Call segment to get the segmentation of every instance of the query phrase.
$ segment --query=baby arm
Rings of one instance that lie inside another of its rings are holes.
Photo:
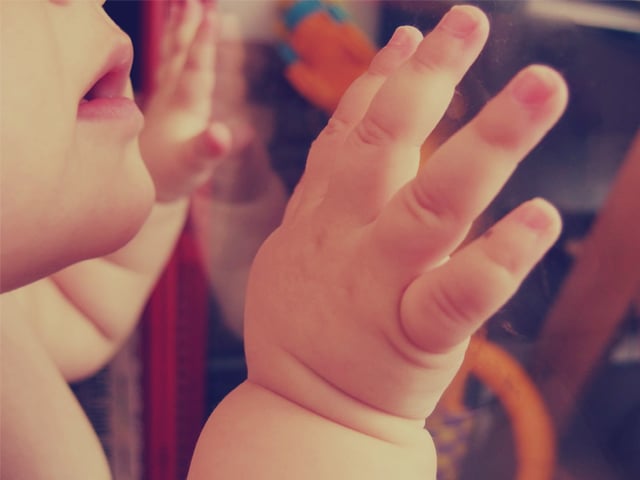
[[[444,143],[422,168],[418,169],[421,144],[446,110],[457,84],[481,50],[488,33],[488,20],[477,8],[456,6],[426,38],[410,26],[399,29],[389,44],[378,53],[367,72],[350,87],[327,126],[310,149],[306,172],[287,208],[282,225],[262,245],[250,274],[247,296],[245,341],[249,373],[248,380],[228,396],[212,415],[200,437],[189,479],[218,478],[385,478],[435,478],[436,461],[431,439],[422,426],[462,361],[470,335],[513,294],[524,277],[558,237],[561,221],[555,209],[540,198],[524,203],[475,240],[456,251],[475,218],[485,209],[520,161],[558,119],[567,101],[566,87],[558,74],[543,66],[530,66],[519,73],[472,121]]]

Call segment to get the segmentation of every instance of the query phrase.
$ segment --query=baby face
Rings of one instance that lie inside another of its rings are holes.
[[[142,115],[133,102],[129,76],[133,53],[130,40],[108,17],[102,8],[102,1],[80,0],[3,0],[0,4],[1,53],[0,58],[0,186],[2,198],[1,221],[1,290],[13,288],[81,259],[105,254],[119,247],[133,235],[146,217],[154,198],[153,186],[139,153],[137,138],[143,123]]]

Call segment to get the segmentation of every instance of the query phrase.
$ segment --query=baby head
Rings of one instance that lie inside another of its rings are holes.
[[[130,39],[110,20],[102,8],[103,1],[75,0],[12,0],[1,2],[0,107],[0,191],[2,196],[0,258],[0,287],[2,291],[18,287],[80,260],[106,254],[121,246],[135,234],[146,217],[154,200],[153,185],[139,153],[137,138],[143,123],[142,115],[133,102],[129,76],[133,53]]]

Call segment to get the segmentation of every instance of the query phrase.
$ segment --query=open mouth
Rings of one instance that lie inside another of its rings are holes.
[[[113,98],[122,96],[123,90],[120,85],[121,82],[117,80],[117,72],[109,72],[98,80],[83,96],[80,101],[81,104],[100,98]]]
[[[126,122],[122,125],[129,125],[132,132],[139,131],[143,123],[142,114],[133,100],[129,88],[129,78],[133,57],[133,52],[131,42],[120,44],[113,48],[91,82],[88,82],[86,89],[78,101],[77,115],[79,119],[95,121],[110,121],[114,126],[113,121]]]
[[[94,79],[81,98],[79,103],[82,104],[98,99],[104,99],[117,98],[125,96],[133,58],[133,53],[131,43],[125,43],[112,50]]]

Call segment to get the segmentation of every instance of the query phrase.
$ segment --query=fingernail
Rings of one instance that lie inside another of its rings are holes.
[[[550,227],[552,220],[543,206],[544,202],[542,199],[535,198],[520,206],[514,213],[514,219],[525,226],[532,230],[540,232],[546,231]]]
[[[548,100],[551,96],[554,90],[554,84],[553,73],[545,67],[539,66],[532,66],[519,73],[514,80],[512,91],[514,98],[523,104],[533,106],[541,104]]]
[[[391,46],[401,46],[405,44],[407,39],[407,35],[404,27],[401,26],[396,29],[387,44]]]
[[[440,23],[440,27],[445,29],[448,32],[454,36],[461,38],[467,37],[469,35],[478,27],[479,20],[475,12],[471,9],[459,6],[455,6],[444,16]]]

